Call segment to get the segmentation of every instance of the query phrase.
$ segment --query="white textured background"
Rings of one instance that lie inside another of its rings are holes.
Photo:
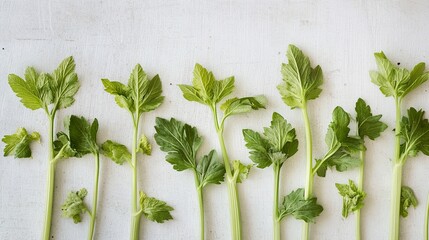
[[[282,169],[281,196],[304,184],[304,134],[300,111],[291,109],[283,104],[275,87],[281,82],[280,64],[285,61],[286,45],[293,43],[302,48],[314,63],[323,66],[325,81],[321,97],[309,105],[314,137],[314,157],[320,157],[325,152],[324,135],[334,107],[341,104],[347,111],[353,111],[356,99],[361,96],[371,105],[375,113],[382,113],[390,128],[375,142],[368,142],[365,187],[368,193],[362,221],[365,239],[387,239],[389,219],[391,160],[393,149],[394,104],[392,99],[385,98],[370,81],[368,71],[375,68],[372,52],[383,50],[394,61],[409,68],[420,61],[429,62],[428,33],[427,29],[429,6],[428,1],[299,1],[137,1],[94,1],[0,0],[0,135],[11,134],[20,126],[42,133],[42,144],[32,145],[34,159],[0,158],[0,239],[38,239],[41,235],[45,198],[45,177],[47,166],[46,136],[48,121],[43,111],[32,111],[23,107],[7,84],[7,75],[12,72],[22,76],[27,66],[32,65],[39,70],[51,72],[63,58],[71,54],[75,57],[81,88],[72,107],[58,112],[56,130],[62,130],[61,118],[73,113],[100,120],[99,142],[110,138],[130,145],[132,124],[126,111],[116,106],[112,97],[103,91],[100,77],[126,81],[135,64],[140,63],[149,74],[160,73],[166,101],[159,109],[143,116],[143,132],[153,137],[155,116],[174,117],[198,127],[205,140],[203,150],[219,149],[208,108],[184,100],[176,84],[190,82],[194,65],[197,61],[212,70],[219,79],[232,75],[236,77],[236,96],[266,94],[270,106],[265,110],[229,119],[226,125],[226,143],[232,158],[250,162],[240,133],[243,128],[259,129],[269,123],[273,111],[281,112],[296,128],[301,144],[300,150]],[[162,225],[142,220],[141,239],[198,239],[198,210],[192,172],[176,172],[164,159],[164,153],[154,144],[153,156],[139,160],[139,186],[149,194],[165,200],[175,208],[173,220]],[[119,166],[103,157],[101,169],[99,212],[95,235],[97,239],[127,239],[129,235],[131,171],[127,165]],[[86,187],[90,190],[87,200],[91,200],[94,164],[91,155],[80,159],[70,159],[60,162],[57,167],[52,233],[55,239],[85,239],[89,217],[84,217],[83,223],[75,225],[71,220],[60,217],[60,206],[68,191]],[[244,239],[269,239],[273,236],[271,219],[273,176],[271,169],[253,169],[248,180],[240,186]],[[346,220],[341,217],[341,200],[333,183],[357,178],[357,171],[342,173],[329,171],[326,178],[315,178],[315,192],[325,209],[311,230],[312,239],[354,239],[354,216]],[[404,170],[404,184],[413,187],[421,203],[401,224],[401,239],[422,239],[424,211],[428,186],[429,166],[427,157],[420,156],[409,160]],[[205,192],[207,239],[230,239],[226,185],[208,187]],[[427,90],[429,85],[425,84],[405,100],[403,105],[428,109]],[[289,217],[283,224],[283,239],[299,239],[302,223]]]

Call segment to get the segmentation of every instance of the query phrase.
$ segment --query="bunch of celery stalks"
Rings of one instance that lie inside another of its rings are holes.
[[[317,200],[313,185],[316,176],[325,177],[328,168],[341,172],[358,168],[357,184],[352,179],[343,184],[335,183],[336,187],[343,200],[342,216],[346,218],[353,212],[356,218],[356,239],[362,239],[361,212],[367,194],[364,190],[364,170],[366,155],[366,139],[376,140],[389,126],[381,121],[382,114],[373,115],[371,108],[363,99],[358,99],[355,106],[355,114],[350,114],[339,106],[332,111],[332,120],[328,126],[325,139],[327,151],[314,157],[312,132],[309,114],[309,102],[318,98],[322,91],[323,74],[320,66],[312,67],[309,58],[294,45],[290,45],[286,54],[288,62],[281,65],[283,81],[277,88],[285,104],[291,108],[301,110],[305,132],[306,171],[304,188],[295,189],[281,199],[279,195],[281,169],[285,162],[298,151],[298,141],[295,129],[281,114],[273,112],[271,123],[260,132],[243,128],[243,138],[253,164],[245,164],[238,160],[230,160],[224,134],[228,117],[266,108],[267,100],[263,95],[226,98],[233,93],[235,80],[233,76],[217,80],[214,74],[199,64],[195,64],[192,85],[179,84],[184,99],[206,105],[212,116],[213,126],[218,139],[220,154],[214,149],[201,156],[199,150],[203,141],[196,128],[176,119],[156,118],[154,139],[162,151],[166,152],[166,160],[178,171],[191,170],[194,180],[199,209],[200,239],[205,239],[204,186],[226,182],[229,201],[231,239],[238,240],[243,238],[238,187],[248,176],[253,165],[262,169],[271,166],[274,171],[273,198],[273,237],[277,240],[281,239],[281,223],[288,215],[303,221],[302,240],[310,239],[310,226],[323,211],[323,207]],[[111,140],[98,144],[97,137],[99,124],[96,118],[92,121],[73,115],[64,119],[64,129],[54,135],[56,113],[61,109],[70,107],[79,88],[74,59],[70,57],[64,59],[53,73],[40,73],[28,66],[23,78],[13,74],[9,74],[9,84],[24,106],[32,110],[43,109],[49,120],[47,137],[48,163],[45,219],[42,240],[52,239],[51,226],[54,197],[56,164],[63,159],[93,154],[95,161],[92,200],[92,208],[84,200],[88,193],[86,188],[70,192],[61,209],[63,217],[68,217],[78,224],[85,213],[90,217],[88,239],[94,239],[97,214],[100,168],[100,155],[104,155],[119,165],[128,164],[132,171],[130,240],[139,239],[140,220],[143,215],[149,220],[161,223],[173,219],[171,212],[173,208],[163,201],[149,196],[138,188],[138,154],[151,155],[152,147],[148,138],[139,130],[143,114],[157,109],[163,102],[161,81],[159,75],[149,78],[139,63],[132,71],[127,84],[102,78],[105,91],[114,96],[115,103],[130,114],[133,130],[130,152],[127,146]],[[392,179],[390,227],[390,240],[400,239],[399,225],[401,217],[408,217],[408,208],[417,206],[418,201],[411,187],[402,185],[402,170],[407,159],[415,156],[420,152],[429,156],[429,123],[421,109],[409,108],[404,116],[402,109],[404,97],[427,81],[429,76],[424,63],[419,63],[411,70],[392,64],[382,51],[374,54],[378,70],[370,72],[370,78],[386,97],[394,97],[396,116],[394,128],[394,147]],[[4,155],[13,155],[17,158],[31,158],[30,142],[39,140],[41,135],[36,132],[28,133],[25,128],[19,128],[17,132],[2,139],[5,144]],[[424,225],[424,237],[428,240],[429,197]]]

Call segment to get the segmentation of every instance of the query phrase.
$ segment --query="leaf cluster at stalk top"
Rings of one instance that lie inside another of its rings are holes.
[[[308,57],[304,55],[302,51],[293,45],[289,45],[287,53],[288,64],[283,63],[281,70],[284,82],[277,87],[285,103],[292,108],[302,108],[308,100],[312,100],[318,98],[322,90],[320,87],[323,82],[323,75],[321,67],[319,66],[312,68]]]
[[[210,105],[218,103],[225,97],[232,93],[234,89],[234,81],[235,81],[233,76],[226,78],[222,80],[216,80],[213,73],[208,71],[206,68],[197,63],[194,68],[192,84],[193,86],[181,84],[179,86],[182,91],[185,98],[190,101],[195,101],[203,104]]]
[[[298,141],[296,137],[295,129],[279,114],[275,112],[272,116],[271,127],[264,127],[264,132],[261,134],[255,131],[248,129],[244,129],[243,132],[244,139],[246,143],[246,147],[250,150],[250,159],[260,168],[264,168],[273,164],[281,166],[285,161],[296,153],[298,149]]]
[[[105,91],[115,96],[116,103],[121,107],[136,115],[135,117],[140,116],[144,112],[148,112],[153,110],[160,106],[164,99],[162,95],[162,88],[161,81],[158,75],[155,75],[150,81],[147,75],[143,70],[140,64],[137,64],[130,75],[127,85],[117,81],[111,81],[107,79],[102,79],[102,82],[105,88]]]
[[[325,141],[329,148],[328,151],[322,159],[317,159],[315,169],[317,169],[317,175],[324,177],[326,174],[327,167],[335,167],[337,171],[341,172],[360,166],[360,161],[357,155],[358,151],[363,150],[363,143],[361,139],[349,136],[350,128],[349,129],[350,119],[349,114],[340,107],[336,107],[332,114],[332,120],[328,127],[328,131],[325,138]]]
[[[192,81],[192,85],[178,84],[181,90],[185,99],[207,105],[211,107],[214,107],[226,97],[232,93],[234,89],[234,78],[233,76],[220,80],[216,80],[213,73],[208,71],[208,70],[199,64],[196,64],[193,72],[194,76]],[[265,108],[266,100],[264,96],[258,94],[258,96],[238,98],[232,98],[228,99],[221,104],[220,108],[224,113],[224,118],[233,115],[250,112],[251,110],[255,110]]]
[[[157,117],[155,129],[156,129],[155,140],[162,151],[167,152],[166,161],[173,165],[173,168],[178,171],[182,171],[188,169],[193,169],[197,173],[201,187],[211,183],[218,184],[224,180],[225,169],[223,164],[218,160],[216,152],[213,150],[207,155],[203,156],[202,158],[198,158],[197,153],[202,143],[202,138],[199,136],[196,128],[172,118],[169,120]]]
[[[61,108],[66,108],[72,105],[74,101],[74,96],[79,88],[78,78],[75,72],[75,63],[73,57],[70,56],[62,61],[56,70],[52,74],[48,73],[39,73],[32,67],[27,68],[24,75],[25,80],[14,74],[9,74],[8,81],[12,89],[19,98],[25,107],[34,110],[42,108],[48,111],[50,105],[53,105],[52,110],[54,111]]]
[[[422,62],[417,64],[411,71],[405,68],[401,68],[391,63],[383,52],[374,53],[374,54],[378,69],[378,71],[371,71],[370,76],[373,83],[377,85],[382,93],[386,96],[392,96],[400,99],[404,97],[413,90],[425,82],[429,79],[429,72],[425,72],[425,63]]]

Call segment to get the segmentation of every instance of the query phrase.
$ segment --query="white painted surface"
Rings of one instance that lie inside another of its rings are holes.
[[[269,100],[269,107],[265,110],[230,119],[226,127],[226,140],[231,158],[250,162],[241,135],[241,128],[259,129],[269,123],[272,111],[279,111],[296,127],[301,144],[300,152],[283,167],[281,189],[282,195],[304,185],[304,134],[300,111],[290,109],[283,104],[275,86],[281,82],[280,68],[288,44],[293,43],[303,49],[312,59],[312,63],[321,65],[324,71],[325,81],[321,97],[309,105],[314,137],[314,157],[320,157],[326,149],[323,139],[333,107],[340,105],[352,112],[356,98],[362,97],[371,105],[375,113],[382,113],[391,130],[394,123],[394,108],[392,99],[386,99],[369,80],[368,71],[375,68],[372,52],[382,50],[394,60],[408,67],[420,61],[429,62],[427,21],[429,1],[263,1],[174,1],[46,1],[0,0],[0,135],[13,133],[20,126],[42,133],[42,144],[33,144],[33,159],[0,158],[0,239],[40,239],[45,201],[45,175],[47,167],[46,139],[47,119],[42,111],[32,111],[23,107],[7,84],[7,74],[14,73],[21,75],[29,64],[40,70],[50,71],[65,57],[71,54],[75,57],[81,88],[72,107],[58,113],[56,130],[62,130],[61,118],[73,113],[91,118],[97,117],[100,122],[99,140],[113,139],[125,143],[131,143],[131,121],[125,111],[116,106],[111,96],[104,92],[100,77],[126,81],[135,63],[139,63],[152,75],[159,72],[162,80],[166,101],[159,109],[143,116],[143,131],[152,137],[155,116],[174,117],[198,127],[205,140],[203,151],[213,148],[219,149],[207,107],[185,101],[176,84],[191,82],[193,65],[198,62],[213,70],[218,78],[236,75],[236,96],[265,94]],[[139,161],[140,188],[174,206],[174,220],[164,224],[157,224],[142,220],[141,239],[198,239],[198,210],[191,172],[176,172],[164,159],[164,155],[155,144],[153,155]],[[364,239],[387,239],[389,219],[391,160],[393,149],[393,132],[388,130],[381,138],[368,144],[365,186],[368,194],[363,214]],[[129,234],[130,188],[130,169],[102,158],[99,215],[95,235],[97,239],[127,239]],[[270,239],[272,235],[271,211],[273,178],[271,170],[254,169],[246,182],[240,186],[244,239]],[[88,217],[84,217],[83,223],[76,225],[60,216],[60,205],[69,190],[87,187],[91,194],[94,165],[91,156],[80,159],[69,159],[58,164],[52,232],[54,239],[85,239],[87,232]],[[311,230],[312,239],[354,239],[354,217],[344,220],[341,216],[341,200],[334,186],[334,182],[343,182],[357,177],[357,170],[346,173],[328,172],[327,178],[316,178],[315,192],[325,209]],[[427,157],[420,156],[409,161],[404,170],[404,183],[413,187],[421,203],[401,224],[401,239],[422,239],[424,207],[429,188],[427,184],[429,168]],[[230,239],[226,185],[208,187],[205,192],[207,239]],[[283,222],[283,239],[299,239],[302,223],[290,218]],[[427,108],[427,83],[406,100],[403,105]]]

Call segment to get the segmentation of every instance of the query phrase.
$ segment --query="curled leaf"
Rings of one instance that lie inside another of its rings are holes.
[[[343,201],[342,216],[346,218],[347,218],[349,214],[353,212],[362,208],[364,204],[364,200],[366,196],[366,192],[360,191],[353,181],[351,180],[350,179],[348,184],[339,184],[337,183],[335,184],[338,190],[340,195],[343,197]]]
[[[103,143],[101,147],[102,151],[102,154],[109,158],[116,163],[120,165],[121,165],[126,161],[131,162],[131,154],[128,150],[126,146],[110,140],[107,140],[107,141]]]
[[[28,134],[27,130],[24,128],[19,128],[16,132],[15,134],[9,135],[5,135],[2,139],[2,140],[6,145],[4,149],[4,156],[8,156],[13,154],[15,158],[27,158],[31,157],[31,150],[30,145],[32,141],[39,141],[40,139],[40,135],[38,132],[34,132],[30,134]]]
[[[62,159],[66,159],[72,157],[79,157],[81,156],[79,152],[72,148],[70,144],[70,140],[66,133],[62,132],[58,132],[57,134],[57,138],[58,139],[53,142],[54,148],[55,160]]]
[[[140,203],[142,214],[149,220],[150,220],[154,222],[162,223],[165,221],[173,219],[173,218],[170,212],[174,209],[165,202],[152,197],[148,197],[144,192],[140,191]]]
[[[139,141],[138,146],[138,152],[142,152],[142,154],[148,155],[150,156],[152,151],[152,147],[147,138],[143,133]]]
[[[239,160],[234,160],[233,163],[233,169],[232,173],[237,183],[241,183],[247,178],[251,168],[253,166],[252,164],[246,165],[242,164]]]
[[[223,103],[220,107],[220,108],[224,113],[225,118],[229,116],[244,113],[250,112],[252,110],[256,110],[260,109],[265,108],[267,101],[265,97],[261,95],[258,96],[250,97],[239,98],[235,98],[229,99]]]
[[[418,203],[418,201],[414,193],[414,192],[411,188],[406,186],[402,186],[401,188],[400,207],[400,215],[405,218],[406,217],[408,216],[408,209],[410,206],[417,207]]]
[[[75,224],[81,222],[81,214],[85,213],[88,210],[84,202],[84,198],[85,198],[87,194],[87,190],[84,188],[80,189],[82,190],[77,191],[73,191],[68,194],[67,198],[61,207],[63,217],[72,218]]]

